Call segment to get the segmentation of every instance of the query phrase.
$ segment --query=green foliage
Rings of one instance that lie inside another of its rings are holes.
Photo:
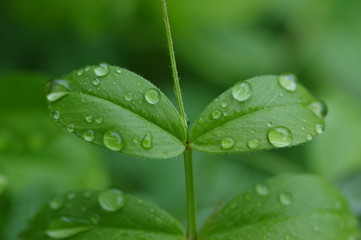
[[[256,239],[267,239],[271,240],[282,239],[304,239],[325,240],[356,239],[358,235],[357,221],[352,215],[345,200],[339,192],[327,182],[320,178],[308,175],[286,175],[277,177],[262,183],[260,183],[238,195],[212,216],[205,225],[200,234],[200,240],[241,239],[249,240]]]
[[[229,153],[244,152],[290,146],[296,145],[310,140],[314,137],[322,133],[324,129],[324,124],[325,106],[314,98],[304,87],[297,83],[293,75],[283,75],[279,76],[269,76],[253,78],[236,84],[233,88],[229,89],[218,97],[204,110],[191,130],[191,147],[197,150],[216,153]]]
[[[55,239],[70,238],[75,240],[86,239],[114,239],[131,240],[135,239],[150,240],[184,240],[184,235],[181,224],[168,214],[154,206],[138,198],[128,195],[117,189],[110,189],[104,192],[94,191],[89,191],[71,192],[67,194],[55,196],[49,203],[45,205],[42,209],[32,221],[28,230],[22,234],[22,239]]]

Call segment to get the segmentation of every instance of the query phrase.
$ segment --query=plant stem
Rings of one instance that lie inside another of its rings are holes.
[[[168,14],[166,0],[161,0],[162,2],[163,14],[163,18],[165,23],[166,31],[167,38],[171,64],[173,78],[174,80],[174,89],[177,100],[180,113],[185,129],[187,129],[187,121],[184,108],[181,91],[176,63],[172,37],[171,32]]]
[[[184,163],[185,167],[186,185],[187,207],[187,218],[188,224],[187,228],[188,238],[190,240],[196,240],[197,238],[197,229],[196,208],[195,198],[194,185],[193,169],[192,154],[192,150],[187,146],[185,151],[184,152]]]

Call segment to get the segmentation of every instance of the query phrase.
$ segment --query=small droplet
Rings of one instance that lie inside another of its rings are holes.
[[[164,224],[164,220],[160,217],[156,216],[158,217],[155,217],[155,222],[160,225]]]
[[[307,134],[306,136],[306,140],[309,141],[311,141],[313,138],[311,134]]]
[[[268,127],[272,127],[273,124],[272,121],[268,121],[267,124]]]
[[[89,218],[92,224],[97,225],[99,223],[100,217],[98,214],[94,214],[89,217],[91,218]]]
[[[149,132],[147,132],[141,141],[141,145],[144,149],[148,150],[153,148],[153,137],[151,133]]]
[[[133,139],[133,143],[138,144],[139,142],[139,138],[138,137],[134,137]]]
[[[268,195],[269,191],[269,189],[267,185],[265,184],[257,184],[255,188],[258,195],[264,196]]]
[[[222,149],[227,150],[233,148],[235,146],[235,142],[233,138],[227,137],[225,139],[224,137],[221,141],[221,145]]]
[[[89,114],[91,115],[87,115],[85,118],[86,122],[91,123],[92,123],[93,119],[93,115]]]
[[[109,149],[115,151],[119,151],[124,147],[124,143],[122,138],[120,134],[116,132],[112,131],[107,131],[104,135],[103,142],[104,140],[104,145]]]
[[[285,240],[290,240],[292,237],[290,234],[285,234]]]
[[[288,193],[281,193],[279,196],[279,200],[282,205],[290,205],[292,202],[292,196]]]
[[[76,193],[72,192],[70,192],[67,196],[67,198],[71,200],[75,198],[76,197]]]
[[[232,89],[232,94],[235,100],[240,101],[238,102],[243,102],[247,100],[251,97],[252,93],[252,89],[251,85],[247,82],[240,82],[236,84],[235,84]]]
[[[320,102],[315,102],[309,105],[308,108],[317,116],[321,118],[324,118],[327,114],[327,109],[326,105],[322,102],[318,101]]]
[[[98,198],[98,202],[102,208],[103,209],[106,211],[110,212],[114,212],[119,210],[126,205],[126,197],[124,193],[121,190],[117,189],[109,189],[99,194]]]
[[[93,85],[98,86],[100,83],[100,79],[99,78],[95,78],[93,81]]]
[[[259,139],[252,139],[247,143],[249,144],[247,144],[250,149],[254,149],[258,148],[261,142]]]
[[[89,142],[92,142],[93,141],[95,137],[94,135],[95,135],[93,130],[86,130],[83,134],[84,141],[85,140]]]
[[[116,72],[119,74],[120,74],[124,71],[120,68],[121,67],[117,68]]]
[[[229,105],[228,104],[227,100],[222,100],[221,105],[224,109],[225,108]]]
[[[71,123],[67,125],[66,129],[70,132],[74,132],[75,128],[75,125]]]
[[[58,111],[54,111],[52,114],[53,119],[55,120],[59,120],[60,116],[60,112]]]
[[[278,127],[270,130],[268,134],[268,139],[272,145],[278,148],[286,147],[290,145],[292,143],[293,137],[291,132],[288,128],[282,127]]]
[[[204,122],[203,118],[202,117],[197,120],[198,124],[203,124]]]
[[[102,63],[100,64],[96,67],[94,68],[94,72],[97,76],[101,77],[107,75],[109,73],[110,69],[109,70],[109,65],[105,63]]]
[[[84,72],[84,70],[79,70],[77,73],[78,76],[81,76]]]
[[[133,100],[133,93],[129,92],[125,94],[124,97],[127,102],[128,100],[128,102]]]
[[[71,91],[71,89],[67,81],[65,80],[52,80],[54,81],[49,82],[47,86],[47,97],[48,101],[52,102],[56,101],[60,99],[66,95]]]
[[[153,104],[157,104],[160,100],[161,95],[159,90],[155,88],[152,88],[148,89],[145,93],[145,98],[148,103]]]
[[[61,239],[68,238],[75,235],[86,231],[90,229],[92,227],[88,226],[84,226],[86,227],[81,227],[67,228],[56,230],[47,230],[46,233],[49,237],[56,239]]]
[[[139,83],[138,81],[136,85],[139,87],[143,86],[142,85],[142,84],[139,80]]]
[[[216,110],[211,113],[213,114],[211,114],[213,119],[220,119],[222,115],[222,113],[220,111]]]
[[[291,74],[283,74],[282,76],[281,74],[278,80],[278,81],[281,87],[288,91],[294,92],[297,88],[297,79],[295,75]]]
[[[103,121],[103,117],[99,115],[100,116],[95,117],[95,121],[97,124],[101,124]]]
[[[315,126],[315,130],[318,135],[322,134],[323,133],[325,128],[323,124],[316,124]]]
[[[58,210],[59,209],[63,206],[64,202],[64,201],[63,197],[59,195],[60,196],[55,196],[51,201],[50,199],[49,206],[50,208],[54,210]]]

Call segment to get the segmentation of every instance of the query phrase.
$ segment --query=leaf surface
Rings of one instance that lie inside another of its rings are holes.
[[[181,224],[167,213],[148,203],[135,197],[128,195],[117,189],[110,189],[102,192],[96,191],[87,191],[71,192],[65,195],[56,196],[47,204],[43,208],[31,222],[28,228],[22,235],[23,239],[41,240],[50,239],[61,239],[63,238],[75,240],[101,240],[105,239],[112,240],[118,239],[127,240],[185,240]]]
[[[322,133],[324,129],[324,117],[326,110],[325,105],[314,98],[304,87],[297,83],[293,75],[282,75],[280,76],[266,76],[253,78],[236,84],[222,94],[206,107],[194,125],[191,130],[191,146],[196,150],[215,153],[233,153],[284,147],[296,145],[310,140],[315,136]],[[280,79],[286,76],[286,79],[282,86]]]
[[[221,209],[214,214],[204,226],[200,234],[200,240],[240,239],[245,240],[263,239],[274,240],[284,239],[307,240],[311,239],[316,240],[326,240],[355,239],[359,235],[356,219],[351,214],[346,202],[342,196],[334,187],[324,180],[314,176],[308,175],[283,175],[257,185],[245,191],[234,198]]]
[[[53,112],[53,117],[61,123],[65,128],[88,141],[115,151],[119,151],[135,156],[151,158],[170,158],[178,155],[184,151],[185,130],[181,123],[181,119],[176,109],[164,94],[148,81],[129,71],[118,67],[102,64],[89,67],[71,73],[62,80],[55,80],[49,83],[47,96],[50,103],[50,108]]]

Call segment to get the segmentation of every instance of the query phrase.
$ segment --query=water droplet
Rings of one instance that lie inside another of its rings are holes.
[[[103,121],[103,117],[99,115],[99,117],[98,115],[95,119],[95,121],[97,124],[101,124]]]
[[[49,206],[50,208],[54,210],[58,210],[59,209],[63,206],[64,202],[64,200],[62,196],[58,195],[59,196],[55,196],[51,201],[50,199]]]
[[[327,114],[327,109],[326,105],[322,102],[318,101],[320,102],[315,102],[309,105],[308,108],[317,116],[321,118],[324,118]]]
[[[121,67],[117,68],[116,72],[119,74],[120,74],[124,71],[120,68]]]
[[[148,89],[145,93],[145,98],[147,102],[151,104],[155,104],[159,102],[160,100],[161,95],[159,90],[155,88],[152,88]]]
[[[67,125],[66,129],[70,132],[74,132],[75,128],[75,125],[71,123]]]
[[[98,86],[100,83],[100,79],[99,78],[95,78],[93,81],[93,85]]]
[[[92,142],[93,141],[95,137],[94,135],[95,135],[93,130],[86,130],[83,134],[84,141],[85,140],[89,142]]]
[[[52,114],[53,119],[55,120],[59,120],[60,119],[60,115],[61,115],[59,111],[54,111]]]
[[[109,65],[105,63],[102,63],[100,64],[96,67],[94,68],[94,72],[97,76],[101,77],[107,75],[109,73],[110,69],[109,70]]]
[[[222,113],[220,111],[216,110],[212,112],[211,115],[213,119],[220,119],[222,115]]]
[[[311,141],[313,138],[311,134],[307,134],[306,136],[306,140],[309,141]]]
[[[285,147],[290,145],[292,143],[293,137],[291,132],[288,128],[282,127],[278,127],[270,130],[268,134],[268,138],[271,144],[276,147],[279,148]]]
[[[100,217],[98,214],[94,214],[89,217],[91,218],[89,218],[92,224],[97,225],[99,223]]]
[[[247,100],[251,97],[252,93],[252,89],[251,85],[247,82],[240,82],[236,84],[235,84],[232,89],[232,94],[235,100],[240,101],[238,102],[243,102]]]
[[[148,150],[153,148],[153,137],[151,133],[149,132],[147,132],[141,141],[141,145],[143,148]]]
[[[75,198],[76,197],[76,193],[72,192],[71,192],[66,196],[69,197],[67,198],[71,200]]]
[[[84,70],[79,70],[77,73],[78,76],[81,76],[84,72]]]
[[[224,137],[221,141],[221,145],[222,149],[228,150],[229,149],[233,148],[235,146],[235,142],[233,138],[227,137],[225,139]]]
[[[203,124],[204,122],[203,118],[202,117],[197,120],[198,124]]]
[[[282,205],[290,205],[292,202],[292,196],[288,193],[284,193],[286,192],[282,193],[279,196],[279,200]]]
[[[155,222],[160,225],[164,224],[164,220],[160,217],[156,216],[158,217],[155,217]]]
[[[265,184],[257,184],[255,189],[256,189],[257,194],[260,194],[258,195],[264,196],[268,195],[269,191],[269,189],[267,185]]]
[[[289,240],[293,237],[289,234],[286,234],[285,236],[285,240]]]
[[[278,81],[281,87],[288,91],[294,92],[297,88],[297,79],[295,75],[291,74],[283,74],[279,77]]]
[[[224,109],[225,108],[228,106],[228,102],[226,100],[222,100],[221,105]]]
[[[250,149],[254,149],[258,148],[261,142],[259,139],[253,139],[248,142],[248,146]]]
[[[56,230],[47,230],[46,232],[49,237],[56,239],[61,239],[68,238],[75,235],[88,230],[92,227],[89,226],[86,226],[82,227],[77,227],[71,228],[65,229],[67,228]]]
[[[87,73],[90,69],[90,66],[86,66],[85,70]]]
[[[71,91],[71,89],[67,81],[65,80],[52,80],[54,81],[49,82],[47,86],[47,97],[48,101],[52,102],[56,101],[60,99],[66,95]]]
[[[315,126],[315,130],[318,135],[322,134],[323,133],[325,128],[323,124],[316,124]]]
[[[103,142],[104,140],[104,145],[109,149],[115,151],[119,151],[124,147],[124,143],[122,138],[120,134],[116,132],[112,131],[107,131],[104,135]]]
[[[272,127],[273,124],[272,121],[268,121],[267,124],[268,127]]]
[[[126,202],[126,197],[124,193],[121,190],[117,189],[109,189],[99,194],[98,199],[98,201],[100,205],[105,211],[112,212],[118,211],[120,209],[125,206]]]
[[[124,97],[127,102],[128,100],[128,102],[133,100],[133,93],[129,92],[125,94]]]
[[[139,80],[139,83],[138,81],[136,85],[139,87],[143,86],[142,85],[142,84]]]
[[[138,144],[139,142],[139,138],[138,137],[134,137],[133,139],[133,143]]]
[[[91,123],[92,123],[93,119],[93,115],[89,114],[91,115],[87,115],[85,118],[86,122]]]

